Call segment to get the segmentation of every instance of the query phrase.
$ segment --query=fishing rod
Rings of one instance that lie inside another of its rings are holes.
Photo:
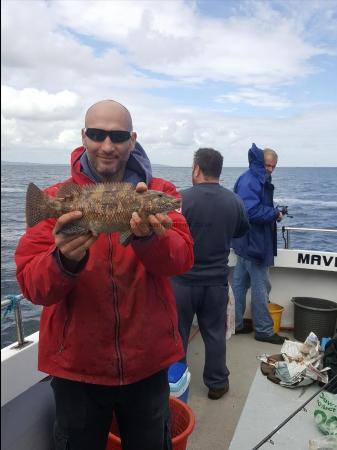
[[[252,450],[256,450],[260,448],[263,444],[270,440],[271,437],[278,431],[290,420],[299,412],[313,399],[320,393],[328,387],[333,384],[334,381],[337,381],[337,373],[333,378],[314,394],[299,407],[290,415],[279,425],[270,433],[253,448]]]

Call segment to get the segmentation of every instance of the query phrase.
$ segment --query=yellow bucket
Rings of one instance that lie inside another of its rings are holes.
[[[274,333],[278,333],[280,330],[281,318],[283,310],[284,312],[284,307],[283,307],[280,305],[272,303],[268,303],[268,309],[271,316],[273,320],[273,327]]]

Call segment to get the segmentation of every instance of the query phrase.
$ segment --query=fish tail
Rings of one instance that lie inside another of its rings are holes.
[[[28,227],[32,227],[41,221],[49,217],[48,212],[48,207],[45,194],[33,183],[29,183],[26,195],[26,222]]]

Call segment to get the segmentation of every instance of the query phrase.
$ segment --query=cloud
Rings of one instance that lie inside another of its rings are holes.
[[[193,35],[182,41],[180,48],[173,36],[169,44],[169,37],[152,35],[150,39],[149,33],[142,39],[138,38],[133,48],[132,56],[136,63],[156,72],[160,72],[173,77],[187,81],[196,81],[201,82],[205,80],[234,82],[238,84],[266,84],[270,85],[291,80],[295,77],[308,75],[315,70],[309,63],[310,58],[322,53],[319,49],[303,42],[289,30],[264,30],[255,25],[251,21],[242,19],[231,23],[225,24],[215,20],[203,22],[196,26]],[[156,47],[156,53],[151,49]],[[165,59],[160,55],[165,54]]]
[[[3,101],[2,111],[6,118],[11,118],[35,120],[41,121],[58,120],[64,120],[72,117],[79,103],[79,96],[75,93],[67,90],[51,94],[46,91],[43,91],[32,88],[27,88],[20,90],[7,86],[1,86],[1,93]]]
[[[67,152],[67,145],[74,145],[80,135],[79,125],[81,121],[76,122],[76,117],[82,113],[80,98],[76,93],[65,90],[54,94],[32,88],[17,89],[7,86],[1,86],[2,102],[2,127],[1,131],[2,139],[1,145],[4,159],[17,161],[23,158],[23,160],[57,162],[68,160]],[[59,150],[54,156],[51,150]]]
[[[209,109],[191,108],[179,108],[168,103],[158,108],[139,104],[133,109],[134,125],[139,137],[139,141],[145,148],[152,162],[180,166],[191,166],[194,152],[200,147],[207,146],[216,148],[223,153],[225,166],[247,166],[247,151],[253,141],[262,148],[268,146],[274,148],[279,152],[279,166],[300,166],[309,165],[326,166],[337,165],[335,126],[337,122],[337,108],[317,108],[289,117],[259,118],[234,116]],[[5,120],[3,130],[7,132],[2,140],[4,160],[27,161],[28,154],[30,161],[41,162],[68,163],[71,150],[81,144],[80,130],[83,125],[83,112],[72,121],[45,122],[43,128],[36,123],[36,129],[28,119]]]
[[[305,89],[310,91],[310,78],[318,82],[321,71],[334,69],[336,2],[307,2],[305,9],[297,2],[233,2],[230,7],[224,4],[226,14],[203,14],[197,1],[71,1],[13,1],[2,3],[2,82],[3,158],[14,161],[29,159],[38,162],[68,162],[71,149],[81,144],[80,133],[86,108],[99,99],[112,98],[126,105],[132,113],[136,129],[153,162],[177,165],[190,165],[195,150],[200,146],[213,146],[223,151],[227,165],[246,165],[246,153],[253,140],[258,144],[274,147],[281,150],[280,165],[337,164],[333,151],[335,136],[336,108],[320,105],[319,93],[310,104],[301,105],[301,113],[296,113],[297,103],[290,95],[288,87],[303,93],[302,83],[306,79]],[[267,108],[274,111],[273,115],[261,116]],[[329,62],[326,66],[318,63],[318,57]],[[250,105],[251,116],[247,116],[245,105]],[[223,108],[225,102],[236,108]]]
[[[4,43],[2,51],[2,83],[18,88],[31,87],[53,91],[57,85],[59,90],[69,89],[69,86],[75,86],[81,93],[88,92],[88,84],[91,90],[97,84],[107,85],[115,79],[125,80],[126,73],[128,78],[135,77],[133,68],[128,68],[123,55],[111,45],[106,50],[102,55],[96,56],[94,48],[82,42],[61,23],[57,21],[48,3],[43,1],[31,1],[23,2],[14,1],[6,3],[3,9],[3,20],[2,37]],[[77,2],[77,8],[81,6],[80,2]],[[60,2],[64,5],[68,2]]]
[[[144,128],[145,134],[139,132],[140,140],[149,153],[154,162],[186,166],[191,166],[194,151],[203,146],[214,147],[223,153],[225,166],[247,166],[247,152],[253,141],[259,146],[275,148],[279,154],[279,166],[304,166],[308,165],[327,166],[337,166],[337,155],[335,151],[336,140],[335,136],[334,125],[337,121],[337,108],[317,108],[290,117],[280,118],[269,118],[237,117],[208,110],[192,110],[188,112],[170,111],[160,117],[150,118],[156,132],[152,133],[150,140],[146,132],[150,127]],[[169,122],[169,128],[164,130],[160,127]],[[170,122],[167,116],[172,117]]]
[[[331,50],[319,45],[314,45],[300,33],[298,24],[284,17],[265,2],[263,10],[256,5],[251,16],[230,16],[226,18],[206,17],[200,15],[194,2],[175,1],[147,2],[68,1],[38,2],[9,2],[4,6],[3,33],[7,38],[7,44],[4,48],[5,80],[18,80],[18,75],[13,71],[21,66],[26,68],[25,80],[33,83],[30,67],[40,67],[50,75],[52,70],[63,81],[79,78],[79,82],[98,76],[103,79],[108,75],[112,78],[137,76],[137,69],[151,71],[150,78],[156,78],[155,73],[188,83],[202,82],[206,80],[234,82],[238,84],[272,84],[288,81],[314,73],[317,69],[311,61],[314,56],[329,54]],[[89,40],[94,39],[97,45],[104,44],[104,49],[98,57]],[[46,84],[50,80],[49,76],[45,78],[39,74]]]
[[[217,97],[214,101],[221,103],[229,101],[233,103],[245,103],[253,106],[262,107],[270,107],[278,110],[281,109],[288,108],[292,106],[292,102],[291,102],[283,97],[271,94],[269,92],[253,89],[246,88],[248,89],[241,89],[231,93]]]

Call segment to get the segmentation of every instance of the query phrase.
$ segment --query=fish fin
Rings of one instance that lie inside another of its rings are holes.
[[[134,236],[132,232],[128,230],[129,231],[127,231],[120,233],[120,236],[119,241],[121,245],[126,246],[132,242]]]
[[[33,183],[29,183],[27,190],[26,197],[26,222],[28,227],[32,227],[41,221],[49,217],[47,213],[46,202],[46,194]]]
[[[81,193],[82,189],[83,188],[79,185],[74,183],[69,182],[62,185],[58,190],[56,196],[60,198],[69,198],[77,194]]]
[[[81,235],[85,234],[89,231],[87,227],[82,219],[78,219],[78,220],[73,221],[66,224],[56,232],[56,234],[60,234],[61,233],[67,235]]]

